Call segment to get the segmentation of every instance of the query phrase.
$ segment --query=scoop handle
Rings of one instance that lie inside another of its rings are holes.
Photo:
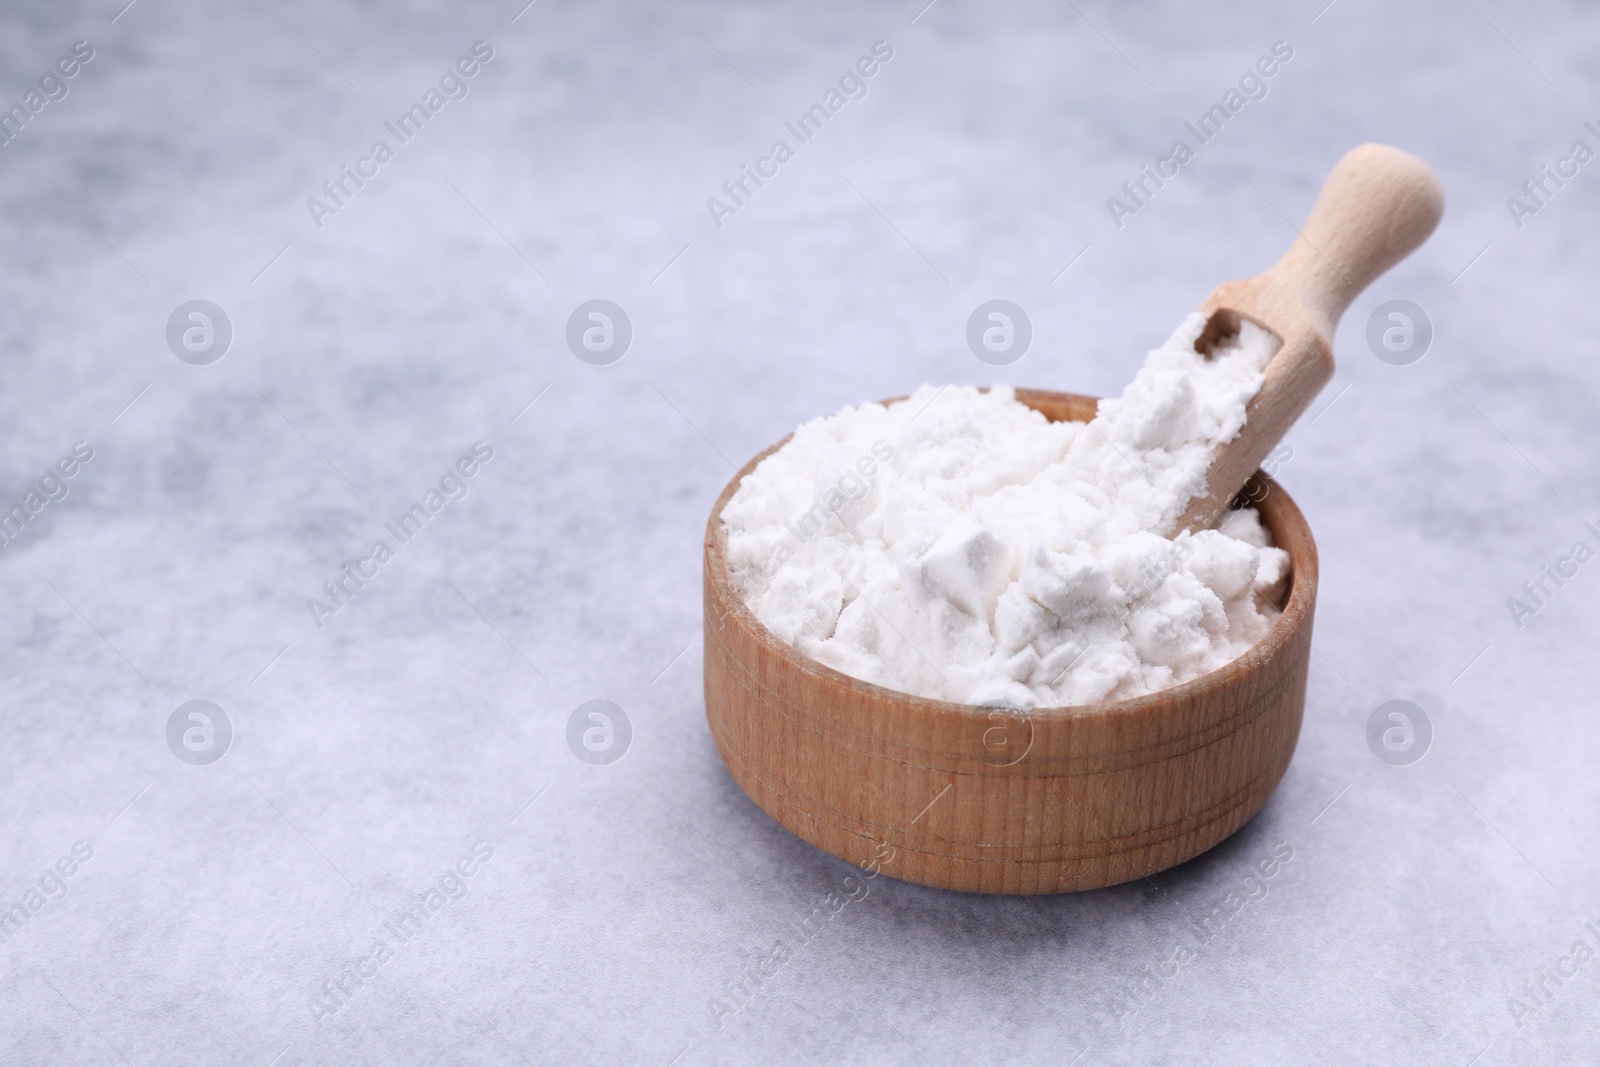
[[[1422,244],[1439,223],[1444,207],[1443,187],[1431,169],[1417,157],[1391,146],[1369,143],[1349,151],[1331,171],[1296,242],[1268,273],[1297,291],[1306,312],[1326,341],[1331,342],[1339,319],[1352,301],[1374,280]]]

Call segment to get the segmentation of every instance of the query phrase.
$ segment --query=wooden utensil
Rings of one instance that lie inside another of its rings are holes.
[[[1305,696],[1318,568],[1312,533],[1290,497],[1263,475],[1260,514],[1273,539],[1292,559],[1282,616],[1242,657],[1197,679],[1147,696],[1083,707],[1036,709],[1027,714],[920,698],[852,678],[800,654],[757,620],[731,579],[722,511],[740,483],[781,441],[748,462],[730,481],[711,511],[704,546],[704,669],[707,716],[715,742],[733,778],[761,808],[800,838],[870,871],[936,887],[989,893],[1030,894],[1089,889],[1148,876],[1196,856],[1239,829],[1267,801],[1289,764],[1298,736]],[[1093,398],[1018,389],[1017,398],[1053,420],[1091,420],[1097,403]]]
[[[1331,172],[1297,240],[1271,269],[1253,278],[1223,283],[1200,308],[1211,316],[1195,347],[1206,354],[1220,341],[1236,333],[1243,318],[1275,334],[1283,344],[1265,369],[1265,384],[1247,406],[1247,422],[1236,437],[1215,450],[1208,472],[1207,493],[1191,500],[1176,529],[1197,529],[1213,525],[1258,467],[1334,373],[1332,338],[1343,311],[1371,282],[1421,244],[1431,234],[1441,217],[1444,201],[1442,187],[1430,168],[1417,158],[1394,147],[1368,143],[1347,152]]]

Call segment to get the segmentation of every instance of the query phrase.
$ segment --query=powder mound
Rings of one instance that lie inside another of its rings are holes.
[[[1053,423],[1016,400],[1012,388],[923,387],[903,402],[859,405],[806,424],[744,479],[723,511],[731,577],[761,622],[799,651],[854,677],[910,693],[948,701],[1021,707],[1078,705],[1151,693],[1216,669],[1240,655],[1269,630],[1278,613],[1256,597],[1287,573],[1287,554],[1274,547],[1253,508],[1229,512],[1216,530],[1171,535],[1189,499],[1204,492],[1210,450],[1237,435],[1278,341],[1250,323],[1207,360],[1193,350],[1205,319],[1196,313],[1153,353],[1120,398],[1103,400],[1091,423]]]

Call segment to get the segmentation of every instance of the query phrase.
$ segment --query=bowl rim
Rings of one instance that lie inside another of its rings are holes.
[[[1017,711],[1031,719],[1063,720],[1079,717],[1138,716],[1203,701],[1237,685],[1278,654],[1303,629],[1314,606],[1319,571],[1316,545],[1307,520],[1288,493],[1259,468],[1253,475],[1267,490],[1257,507],[1285,528],[1293,545],[1275,544],[1290,554],[1287,592],[1280,614],[1268,631],[1242,654],[1218,668],[1179,684],[1137,696],[1082,705],[1042,706]],[[714,586],[721,604],[764,645],[789,667],[819,676],[824,681],[859,690],[863,696],[931,714],[983,717],[1006,708],[947,701],[913,694],[849,675],[805,654],[770,630],[758,617],[735,584],[727,560],[727,532],[720,515],[746,476],[793,437],[792,431],[748,460],[732,477],[712,505],[704,540],[705,580]],[[1099,403],[1099,398],[1067,392],[1016,387],[1016,397],[1052,421],[1080,421],[1072,418],[1053,419],[1029,400],[1056,401],[1073,408]],[[874,402],[886,406],[908,398],[901,396]]]

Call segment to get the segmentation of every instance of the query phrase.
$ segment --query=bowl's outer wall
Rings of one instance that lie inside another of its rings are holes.
[[[1145,697],[1080,708],[1037,709],[1026,715],[916,698],[845,676],[798,653],[764,627],[744,602],[728,573],[721,511],[743,477],[781,441],[737,473],[713,508],[706,535],[704,668],[707,714],[713,737],[734,779],[759,806],[792,833],[836,856],[913,883],[974,892],[1024,894],[1084,890],[1140,878],[1186,861],[1233,834],[1259,810],[1283,776],[1295,749],[1304,708],[1317,575],[1316,547],[1300,509],[1270,478],[1257,474],[1266,495],[1257,504],[1276,544],[1290,552],[1292,570],[1282,616],[1265,637],[1239,659],[1194,681]],[[1093,398],[1020,390],[1018,397],[1053,418],[1088,419],[1094,412]]]

